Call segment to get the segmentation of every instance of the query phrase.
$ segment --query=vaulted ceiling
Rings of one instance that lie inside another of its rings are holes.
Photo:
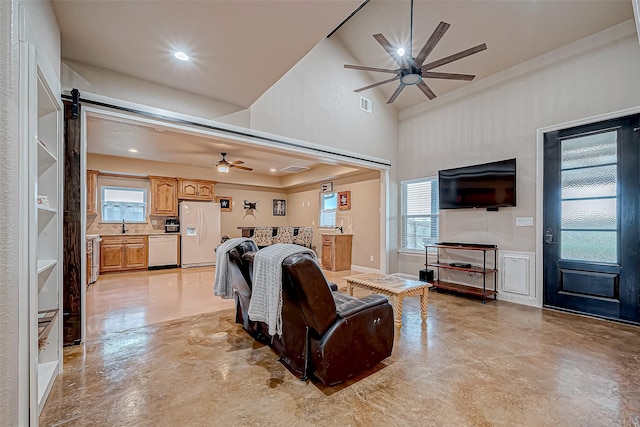
[[[361,0],[311,0],[175,1],[52,0],[61,33],[63,59],[84,63],[226,102],[246,109],[362,4]],[[478,80],[632,18],[633,12],[630,0],[541,1],[537,0],[504,1],[480,0],[458,1],[414,1],[413,57],[442,20],[452,25],[426,61],[433,61],[484,42],[487,50],[439,68],[433,71],[475,74]],[[339,39],[354,58],[354,64],[384,68],[397,68],[391,58],[371,35],[382,32],[394,47],[409,44],[410,0],[370,0],[332,36]],[[256,154],[241,146],[223,149],[224,143],[212,151],[211,142],[191,138],[193,153],[180,161],[201,163],[216,159],[218,151],[226,151],[245,161],[253,160],[257,172],[272,164],[285,164],[288,157],[270,152]],[[415,87],[406,87],[393,104],[399,111],[430,101]],[[95,122],[92,127],[101,133],[125,132],[130,141],[148,139],[148,128],[132,132],[133,128]],[[428,79],[427,83],[438,96],[474,82]],[[103,143],[88,150],[112,155],[130,155]],[[181,63],[170,56],[174,50],[184,50],[192,56],[192,63]],[[370,90],[381,91],[388,100],[398,84],[394,82]],[[176,159],[176,155],[168,149],[154,153],[156,160]],[[367,72],[372,83],[390,78],[388,74]],[[166,133],[158,138],[167,139],[172,133]],[[345,69],[344,73],[366,73]]]

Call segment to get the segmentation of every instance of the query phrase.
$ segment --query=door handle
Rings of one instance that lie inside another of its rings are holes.
[[[544,239],[544,243],[549,244],[553,244],[558,243],[553,241],[553,233],[551,228],[547,228],[545,231]]]

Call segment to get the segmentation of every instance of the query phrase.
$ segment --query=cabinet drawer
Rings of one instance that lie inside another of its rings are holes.
[[[146,236],[101,236],[103,244],[127,244],[131,243],[138,244],[144,244],[146,241]]]

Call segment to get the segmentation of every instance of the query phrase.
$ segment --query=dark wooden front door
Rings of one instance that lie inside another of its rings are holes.
[[[640,322],[640,223],[639,219],[640,197],[640,139],[638,130],[640,118],[638,115],[545,134],[544,145],[544,253],[544,306],[557,308],[625,321]]]

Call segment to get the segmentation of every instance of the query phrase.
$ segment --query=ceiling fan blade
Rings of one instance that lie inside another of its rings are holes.
[[[418,55],[415,59],[415,65],[418,67],[422,66],[422,64],[435,47],[440,40],[444,35],[450,26],[450,24],[441,21],[421,50]]]
[[[432,62],[425,65],[421,67],[423,71],[427,71],[438,67],[455,61],[466,57],[485,50],[487,49],[486,43],[481,44],[476,46],[457,53],[441,59]]]
[[[236,161],[228,162],[232,165],[237,165],[245,163],[243,162],[245,161],[238,160]]]
[[[440,72],[432,72],[428,71],[423,73],[423,78],[447,79],[451,80],[455,80],[472,81],[476,77],[475,75],[465,74],[450,73]]]
[[[397,53],[389,41],[385,38],[383,34],[379,33],[372,35],[376,40],[387,52],[392,58],[401,68],[405,68],[407,66],[402,58],[397,57]]]
[[[431,100],[432,100],[437,97],[436,96],[434,92],[428,87],[424,81],[420,81],[416,86]]]
[[[397,76],[393,77],[393,78],[376,83],[370,85],[354,90],[354,92],[360,92],[374,87],[388,83],[399,79],[401,77]]]
[[[392,104],[402,91],[406,85],[402,83],[400,83],[398,87],[387,102],[387,104]]]
[[[399,69],[394,70],[390,69],[378,68],[374,67],[370,67],[353,65],[346,64],[345,63],[344,68],[351,69],[369,71],[391,73],[395,74],[395,73],[399,72]]]
[[[253,169],[248,167],[242,166],[236,165],[238,164],[231,164],[230,167],[231,167],[243,170],[252,171],[253,171]]]

